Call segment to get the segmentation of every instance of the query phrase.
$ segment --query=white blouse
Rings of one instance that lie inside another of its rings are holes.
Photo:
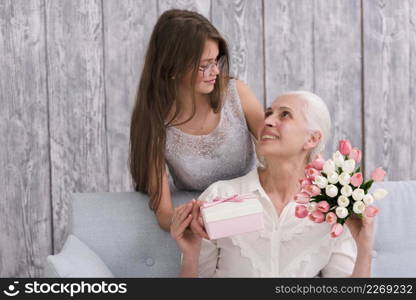
[[[263,205],[264,230],[242,234],[210,241],[203,238],[199,262],[199,277],[205,277],[346,277],[352,274],[357,252],[356,245],[347,226],[344,226],[344,232],[337,238],[330,238],[330,225],[324,222],[319,224],[313,222],[307,218],[300,219],[295,216],[295,201],[287,203],[279,217],[270,199],[260,184],[257,168],[246,175],[232,180],[219,181],[211,185],[200,195],[199,200],[210,201],[216,197],[227,197],[236,194],[254,193]]]

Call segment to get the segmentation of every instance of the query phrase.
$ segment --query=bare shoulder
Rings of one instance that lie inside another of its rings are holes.
[[[236,80],[236,86],[239,96],[241,103],[242,108],[250,130],[252,134],[256,136],[256,130],[263,119],[264,115],[264,111],[263,107],[252,90],[251,90],[247,84],[239,80]]]
[[[240,80],[237,79],[235,80],[238,93],[241,99],[242,98],[246,98],[252,95],[253,96],[254,96],[253,92],[252,92],[247,84]]]
[[[259,101],[254,93],[247,84],[240,80],[236,80],[236,86],[241,102],[244,111],[246,112],[246,110],[253,108],[253,106],[261,107],[260,101]]]

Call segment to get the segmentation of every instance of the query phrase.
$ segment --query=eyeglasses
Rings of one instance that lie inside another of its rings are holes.
[[[211,73],[212,73],[214,65],[216,68],[221,69],[225,61],[224,57],[221,57],[220,59],[215,62],[209,64],[205,66],[201,66],[199,67],[199,71],[203,72],[203,77],[204,79],[209,78]]]

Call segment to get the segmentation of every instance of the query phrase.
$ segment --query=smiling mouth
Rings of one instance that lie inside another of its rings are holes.
[[[272,135],[262,135],[261,138],[261,140],[275,140],[279,139],[279,137]]]

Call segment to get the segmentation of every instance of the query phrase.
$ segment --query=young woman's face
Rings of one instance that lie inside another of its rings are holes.
[[[214,89],[214,85],[218,75],[221,72],[216,64],[219,53],[218,43],[216,41],[209,39],[205,43],[203,52],[200,61],[196,79],[195,88],[195,92],[201,94],[207,94],[211,93]],[[189,88],[191,85],[192,71],[190,71],[183,79],[182,83],[184,86]]]
[[[286,157],[300,155],[305,150],[304,147],[309,136],[310,132],[307,127],[307,124],[303,114],[303,101],[292,95],[288,95],[277,98],[270,107],[266,109],[264,122],[259,131],[258,137],[259,137],[256,148],[258,154],[267,158],[267,156],[275,156]]]

